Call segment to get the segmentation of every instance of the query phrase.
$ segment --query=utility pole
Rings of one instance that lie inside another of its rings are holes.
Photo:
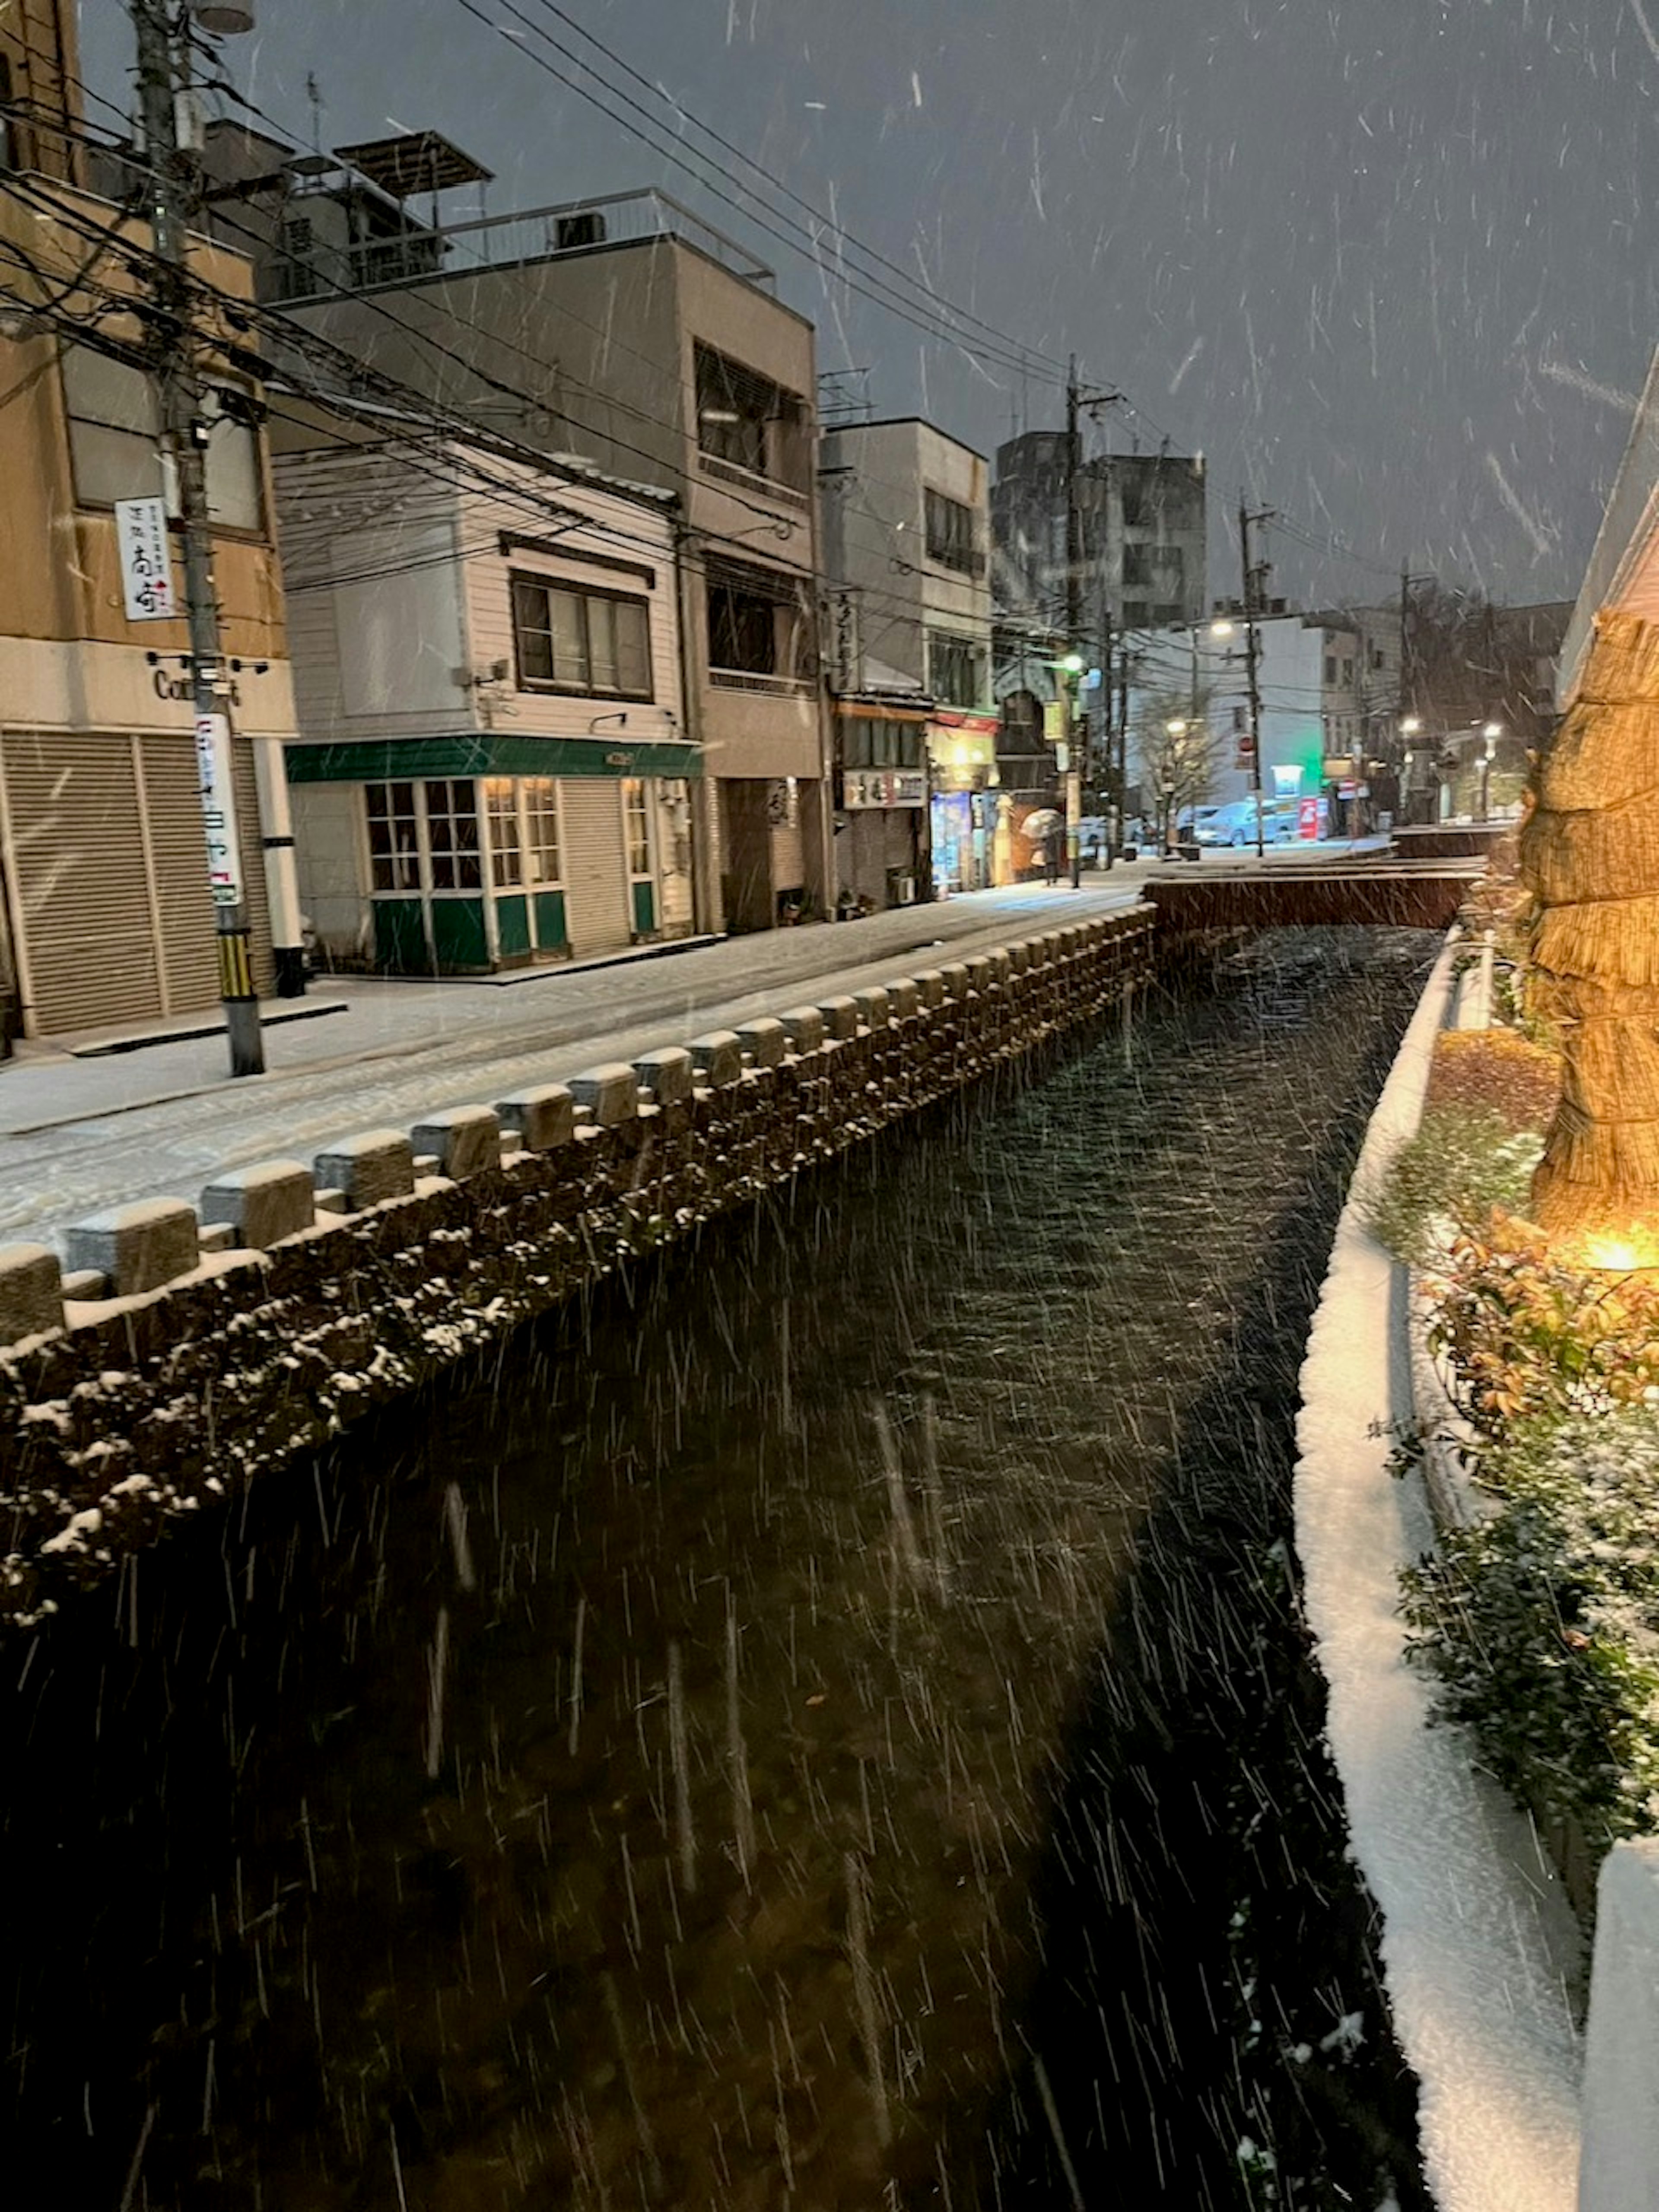
[[[1068,663],[1080,655],[1081,595],[1081,531],[1077,490],[1080,456],[1079,410],[1081,402],[1074,356],[1069,360],[1066,398],[1065,465],[1066,507],[1066,659]],[[1081,732],[1077,709],[1075,678],[1065,671],[1066,762],[1066,823],[1070,880],[1074,890],[1080,886]]]
[[[1260,579],[1268,565],[1252,562],[1250,533],[1252,527],[1272,520],[1272,510],[1250,511],[1242,492],[1238,513],[1242,561],[1246,648],[1246,663],[1251,754],[1251,778],[1255,807],[1257,858],[1263,859],[1265,851],[1261,752],[1261,707],[1259,678],[1259,644],[1255,618],[1260,609]]]
[[[236,823],[226,676],[222,654],[207,507],[206,452],[210,428],[204,411],[199,349],[188,259],[190,217],[199,207],[202,186],[198,150],[180,133],[189,114],[191,18],[181,11],[177,23],[165,0],[131,0],[155,254],[153,343],[162,426],[165,487],[176,507],[181,540],[195,714],[196,749],[216,927],[219,975],[234,1077],[264,1072],[263,1044],[250,962],[249,931]]]

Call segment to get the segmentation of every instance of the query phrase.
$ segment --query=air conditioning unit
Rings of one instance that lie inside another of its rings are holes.
[[[598,210],[586,210],[556,217],[552,224],[554,248],[559,252],[570,252],[599,246],[606,240],[605,218]]]

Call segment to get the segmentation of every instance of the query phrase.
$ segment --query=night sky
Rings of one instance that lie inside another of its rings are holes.
[[[1287,517],[1269,539],[1280,589],[1314,596],[1385,597],[1401,561],[1517,601],[1575,592],[1659,325],[1648,221],[1659,61],[1659,0],[567,0],[568,15],[774,173],[773,186],[719,153],[708,175],[767,222],[807,222],[785,186],[1001,334],[976,360],[848,289],[830,239],[817,253],[766,234],[585,101],[541,64],[580,76],[539,33],[619,75],[542,0],[261,0],[258,32],[224,42],[234,80],[300,143],[311,137],[307,72],[316,73],[329,145],[411,126],[436,126],[494,169],[493,212],[659,181],[775,265],[785,296],[818,323],[820,368],[866,367],[878,415],[922,411],[988,453],[1014,428],[1060,424],[1054,365],[1075,351],[1089,380],[1130,397],[1100,419],[1114,444],[1203,451],[1218,509],[1249,495]],[[124,101],[131,41],[124,9],[83,3],[84,71],[94,90]],[[640,128],[675,129],[660,99],[624,80]],[[1212,546],[1212,593],[1237,589],[1221,526]],[[1331,539],[1375,566],[1333,556]],[[1029,374],[1006,356],[1029,348]]]

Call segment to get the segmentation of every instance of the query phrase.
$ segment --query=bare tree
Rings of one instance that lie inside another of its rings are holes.
[[[1210,694],[1200,688],[1197,692],[1157,690],[1140,694],[1133,726],[1136,758],[1142,782],[1157,810],[1157,825],[1161,843],[1167,844],[1183,811],[1201,803],[1211,794],[1224,747],[1209,724]]]

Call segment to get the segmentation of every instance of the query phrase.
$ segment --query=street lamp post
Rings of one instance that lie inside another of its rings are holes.
[[[1490,778],[1498,739],[1501,733],[1501,726],[1495,722],[1488,722],[1483,727],[1484,749],[1481,761],[1480,817],[1483,823],[1490,819]]]
[[[1083,731],[1077,704],[1079,681],[1085,667],[1082,655],[1069,651],[1059,663],[1066,708],[1066,829],[1071,884],[1073,889],[1080,888],[1081,860],[1080,834]]]
[[[1402,760],[1402,779],[1400,793],[1401,811],[1403,822],[1409,823],[1412,818],[1412,796],[1416,754],[1415,742],[1423,728],[1421,718],[1414,714],[1403,715],[1399,723],[1400,732],[1406,741]]]

